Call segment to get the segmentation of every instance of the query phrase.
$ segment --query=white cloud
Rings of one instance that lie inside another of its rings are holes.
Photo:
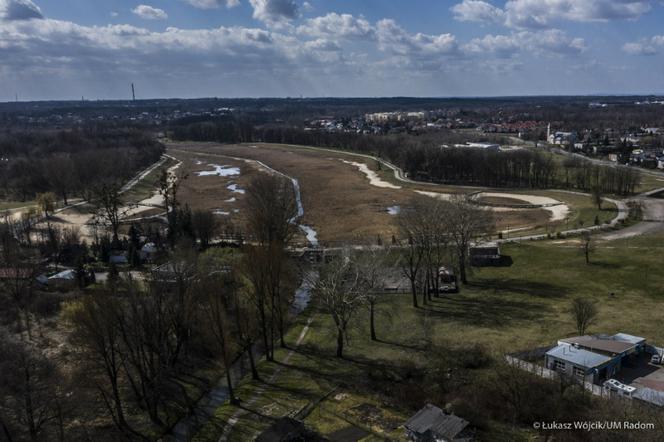
[[[143,19],[152,20],[164,20],[168,18],[167,14],[164,10],[147,5],[141,4],[134,8],[132,11],[134,14]]]
[[[573,38],[568,36],[564,31],[554,29],[539,31],[525,31],[515,32],[509,35],[487,35],[481,38],[477,38],[462,46],[465,53],[474,54],[493,54],[502,58],[511,57],[521,52],[525,51],[540,55],[554,54],[559,55],[577,55],[581,53],[586,49],[584,40],[579,38]]]
[[[583,22],[605,22],[613,20],[632,20],[637,19],[651,10],[655,0],[508,0],[503,9],[481,0],[464,0],[451,8],[457,20],[491,23],[501,23],[509,27],[520,28],[545,28],[554,26],[558,22],[564,21]]]
[[[644,39],[637,42],[630,42],[626,43],[622,46],[623,51],[631,55],[655,55],[659,53],[661,49],[664,49],[664,35],[657,35],[659,36],[654,36],[649,39]]]
[[[482,22],[491,23],[489,22],[502,23],[505,19],[505,14],[503,10],[484,1],[480,0],[463,0],[462,3],[457,4],[452,7],[451,10],[454,14],[454,18],[459,21],[466,22]]]
[[[0,0],[0,20],[12,21],[17,20],[42,19],[44,18],[40,8],[30,0]]]
[[[188,3],[197,8],[202,9],[216,9],[221,7],[222,5],[228,8],[236,7],[240,5],[240,0],[184,0]]]
[[[117,18],[119,15],[119,13],[115,11],[111,11],[110,14],[111,17],[113,18]]]
[[[297,16],[298,12],[298,7],[294,0],[248,0],[253,8],[253,18],[272,26],[279,26],[289,22]]]
[[[436,35],[432,35],[420,33],[412,34],[407,32],[392,19],[384,19],[377,22],[376,29],[379,47],[382,51],[395,53],[406,56],[414,56],[427,55],[431,56],[442,55],[453,55],[457,53],[458,46],[454,35],[448,33]]]
[[[297,32],[301,34],[316,37],[339,38],[373,38],[375,33],[374,27],[366,20],[362,18],[356,18],[349,14],[328,13],[327,15],[309,19],[302,25],[297,28]]]
[[[603,22],[613,20],[623,20],[636,19],[651,10],[651,0],[511,0],[506,3],[505,8],[508,26],[523,27],[544,27],[549,26],[554,22],[563,20],[581,22]]]

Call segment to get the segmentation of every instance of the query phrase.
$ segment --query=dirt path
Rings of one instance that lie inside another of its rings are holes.
[[[233,428],[244,414],[250,412],[249,408],[260,398],[265,391],[265,387],[261,386],[256,389],[254,395],[228,419],[224,428],[223,432],[219,439],[219,442],[227,441],[231,433]],[[283,370],[284,366],[288,364],[295,351],[301,344],[309,331],[312,318],[309,318],[306,325],[302,330],[295,344],[294,349],[290,350],[280,363],[281,364],[269,378],[265,383],[273,385]]]

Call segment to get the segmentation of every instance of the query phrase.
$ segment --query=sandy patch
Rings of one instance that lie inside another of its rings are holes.
[[[514,199],[523,201],[527,204],[537,205],[551,213],[550,221],[561,221],[566,219],[570,211],[569,207],[565,204],[555,199],[549,197],[536,195],[490,192],[489,192],[483,192],[476,195],[476,198],[486,197],[491,198],[503,198]],[[503,209],[514,210],[509,208],[501,208]]]
[[[354,162],[343,160],[339,160],[345,163],[357,167],[360,171],[366,175],[371,185],[378,187],[398,190],[402,188],[382,180],[377,174],[377,173],[368,168],[367,164]]]

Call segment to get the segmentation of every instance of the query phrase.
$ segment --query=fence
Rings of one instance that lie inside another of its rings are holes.
[[[526,361],[510,355],[506,355],[505,358],[507,362],[511,365],[546,379],[554,380],[561,379],[560,374],[543,366]],[[620,395],[612,394],[611,391],[600,386],[586,381],[579,381],[578,383],[584,387],[584,389],[592,393],[593,395],[605,398],[617,397],[621,397]],[[541,352],[545,347],[526,352],[523,352],[519,354],[531,354]],[[543,354],[549,350],[544,350]]]

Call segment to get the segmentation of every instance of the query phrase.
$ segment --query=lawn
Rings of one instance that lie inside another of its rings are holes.
[[[358,313],[344,361],[334,357],[334,333],[329,316],[312,308],[300,318],[289,334],[288,342],[293,343],[301,331],[307,316],[313,317],[308,335],[286,364],[263,362],[260,367],[263,379],[280,370],[271,382],[245,381],[238,390],[246,410],[232,430],[230,440],[244,440],[268,427],[275,417],[287,415],[296,416],[327,437],[341,430],[359,429],[369,434],[365,440],[397,439],[401,434],[397,422],[402,422],[415,411],[405,408],[398,398],[397,382],[377,388],[371,383],[377,372],[385,372],[400,364],[424,365],[428,362],[427,342],[435,347],[446,348],[480,345],[497,355],[554,343],[557,339],[577,334],[569,311],[570,301],[577,296],[589,297],[597,302],[599,313],[597,322],[589,328],[591,333],[614,333],[620,331],[645,337],[653,344],[664,344],[664,330],[659,326],[660,312],[664,299],[664,273],[660,271],[662,247],[655,245],[664,238],[660,236],[602,244],[591,256],[591,265],[586,265],[575,241],[532,242],[504,245],[503,253],[513,258],[512,267],[475,269],[469,284],[458,294],[445,295],[418,309],[412,308],[410,295],[386,294],[380,303],[378,321],[378,342],[371,342],[368,336],[366,311]],[[224,422],[239,409],[227,404],[218,409],[214,420],[199,433],[197,440],[217,440]],[[520,430],[520,435],[494,422],[488,431],[506,433],[505,440],[527,437],[527,429]],[[258,392],[264,391],[254,403],[246,402]],[[277,362],[285,358],[286,350],[277,352]],[[370,420],[360,410],[372,410]],[[481,370],[472,374],[481,377]]]

